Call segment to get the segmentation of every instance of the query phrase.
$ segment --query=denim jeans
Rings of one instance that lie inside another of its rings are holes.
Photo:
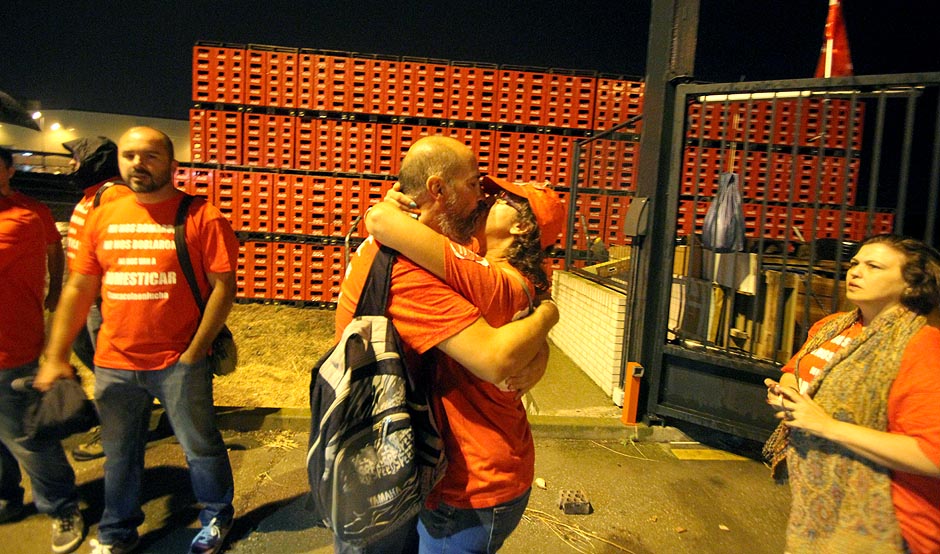
[[[34,501],[38,512],[52,514],[68,511],[78,506],[78,497],[75,485],[75,475],[59,441],[53,440],[29,440],[24,435],[22,418],[30,401],[35,401],[38,397],[32,394],[14,391],[10,385],[15,379],[35,375],[38,365],[34,362],[22,366],[0,370],[0,498],[13,502],[22,501],[23,490],[20,484],[21,480],[20,463],[31,480]]]
[[[338,539],[334,538],[334,554],[414,554],[418,553],[417,516],[408,523],[404,524],[398,529],[372,544],[362,547],[358,547],[347,544]]]
[[[497,552],[507,537],[514,531],[521,519],[527,505],[531,490],[527,490],[524,494],[517,498],[491,508],[477,509],[460,509],[442,503],[434,510],[425,509],[420,514],[418,529],[420,540],[420,554],[489,554]]]
[[[105,504],[99,527],[99,542],[109,544],[136,536],[136,527],[145,520],[140,503],[146,441],[153,398],[157,397],[164,408],[176,436],[186,455],[194,494],[203,507],[199,515],[203,527],[216,517],[221,524],[230,521],[234,515],[232,504],[234,489],[232,471],[226,448],[216,424],[213,403],[211,375],[204,360],[194,365],[178,363],[161,370],[133,371],[96,367],[95,398],[101,422],[102,444],[106,458],[104,466]]]

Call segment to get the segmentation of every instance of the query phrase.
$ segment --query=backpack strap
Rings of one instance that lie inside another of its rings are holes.
[[[126,184],[120,181],[106,181],[96,192],[93,201],[93,208],[96,208],[100,206],[103,195],[106,191],[112,187],[117,185],[122,186],[127,186]]]
[[[174,227],[174,239],[178,258],[182,269],[201,314],[204,312],[205,307],[204,302],[200,294],[189,252],[185,240],[185,226],[189,208],[195,197],[191,195],[184,193],[179,205],[175,218]]]
[[[398,253],[394,250],[385,246],[381,246],[374,258],[353,317],[372,315],[384,315],[386,310],[391,280],[392,269]]]

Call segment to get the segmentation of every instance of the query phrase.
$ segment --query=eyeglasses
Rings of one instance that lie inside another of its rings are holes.
[[[521,213],[523,211],[522,207],[523,205],[511,195],[511,194],[504,190],[501,190],[494,195],[494,202],[504,203],[517,211]]]

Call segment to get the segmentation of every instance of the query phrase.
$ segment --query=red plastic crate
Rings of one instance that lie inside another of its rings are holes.
[[[481,121],[490,122],[496,119],[496,105],[499,86],[499,74],[498,67],[494,64],[481,64],[457,62],[451,62],[448,94],[449,108],[447,118],[458,120]]]
[[[271,274],[271,243],[263,242],[246,242],[240,246],[238,263],[236,273],[237,297],[251,299],[266,299],[271,298],[270,280]]]
[[[189,194],[192,194],[191,173],[190,167],[178,166],[174,174],[174,186],[178,189]]]
[[[213,192],[215,184],[215,171],[211,169],[195,168],[191,168],[190,173],[191,194],[197,195],[206,198],[213,198]]]
[[[500,132],[497,138],[497,173],[511,180],[524,182],[533,181],[544,182],[547,178],[546,170],[544,162],[548,156],[549,134],[529,133]]]
[[[319,51],[300,49],[298,56],[298,82],[297,86],[298,94],[297,107],[304,109],[344,112],[347,108],[347,101],[350,96],[351,79],[350,70],[350,59],[344,55]]]
[[[350,59],[351,68],[350,85],[350,97],[347,107],[347,111],[357,113],[384,114],[396,114],[398,109],[398,98],[401,85],[399,71],[400,62],[397,58],[377,56],[367,58],[355,57]]]
[[[327,236],[331,233],[329,227],[332,223],[333,214],[330,202],[334,195],[332,183],[328,183],[332,178],[320,176],[306,176],[306,188],[304,196],[303,226],[305,234],[317,236]]]
[[[218,170],[215,174],[214,184],[212,194],[210,200],[222,213],[229,221],[236,230],[239,228],[235,219],[237,212],[236,210],[239,197],[239,185],[241,178],[241,172],[228,170]]]
[[[330,245],[311,245],[310,254],[310,268],[308,280],[308,300],[318,302],[336,302],[338,297],[340,284],[345,270],[344,261],[343,247]]]
[[[414,58],[403,58],[400,67],[401,84],[396,102],[398,114],[408,116],[442,118],[448,117],[448,84],[450,80],[450,68],[447,61],[441,60]]]
[[[241,165],[242,143],[242,113],[225,111],[210,110],[205,112],[206,142],[204,162],[232,165]]]
[[[547,135],[545,143],[545,150],[546,154],[543,160],[544,174],[544,179],[558,186],[570,187],[570,178],[569,167],[573,163],[574,143],[577,139],[573,137],[564,135]],[[583,176],[587,161],[581,158],[579,171]]]
[[[275,242],[272,246],[272,253],[271,290],[273,299],[281,301],[302,301],[307,300],[307,292],[309,273],[309,257],[310,245],[297,243]]]
[[[275,233],[300,234],[305,234],[304,221],[305,204],[304,202],[308,177],[300,174],[279,173],[273,175],[273,192],[271,201],[272,211],[270,230]]]
[[[235,47],[196,45],[193,49],[193,80],[192,99],[196,102],[243,103],[245,99],[243,86],[245,78],[244,49]]]
[[[568,128],[593,129],[594,109],[597,82],[595,75],[582,72],[562,72],[554,69],[548,76],[546,101],[542,121],[544,125]]]
[[[499,90],[497,108],[497,121],[507,123],[526,125],[542,125],[543,121],[547,99],[546,85],[549,79],[547,73],[528,70],[521,68],[507,68],[499,70]]]
[[[276,48],[269,52],[267,63],[267,78],[266,105],[276,107],[292,108],[297,107],[298,88],[297,83],[297,65],[298,53],[296,49]]]
[[[192,162],[197,163],[205,162],[205,154],[207,147],[207,133],[205,117],[207,111],[199,109],[190,109],[190,158]]]
[[[594,128],[599,130],[608,129],[642,112],[643,99],[645,84],[639,81],[630,81],[623,77],[606,75],[601,74],[596,81],[596,95],[594,104],[593,123]],[[636,125],[622,130],[626,132],[640,132],[641,121]]]
[[[626,243],[626,237],[624,233],[624,222],[632,197],[622,196],[609,196],[607,204],[605,224],[601,228],[601,237],[606,245],[621,245]]]

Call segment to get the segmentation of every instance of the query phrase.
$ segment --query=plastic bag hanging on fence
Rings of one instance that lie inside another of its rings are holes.
[[[744,251],[745,227],[742,205],[742,198],[737,182],[739,177],[733,173],[722,173],[719,177],[719,190],[714,200],[706,213],[704,221],[702,240],[704,248],[721,253]]]

